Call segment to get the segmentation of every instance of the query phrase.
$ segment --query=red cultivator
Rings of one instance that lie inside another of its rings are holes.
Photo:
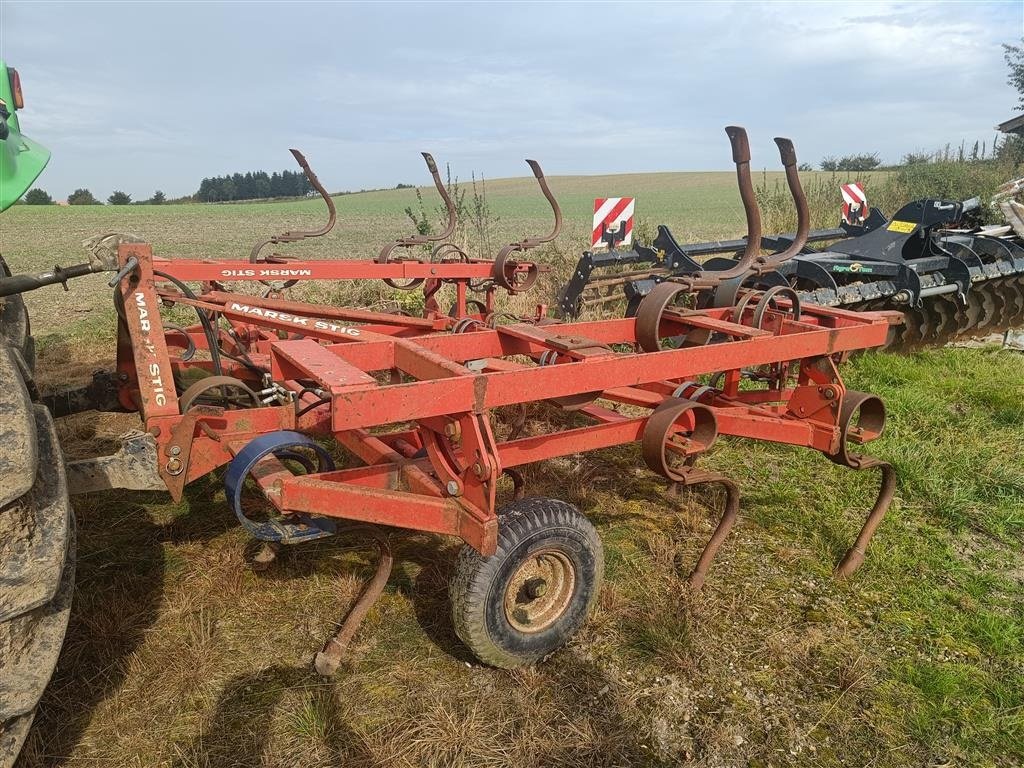
[[[224,466],[227,498],[244,528],[266,544],[258,559],[265,566],[279,546],[357,529],[368,533],[382,551],[377,573],[315,662],[321,674],[335,671],[358,624],[386,584],[392,562],[385,526],[456,536],[465,542],[450,589],[457,633],[478,658],[496,666],[512,666],[537,660],[561,645],[582,625],[598,591],[604,561],[594,527],[573,507],[557,500],[527,497],[518,466],[555,457],[640,441],[645,464],[677,487],[719,482],[727,490],[724,514],[692,571],[691,586],[699,588],[739,512],[739,490],[730,480],[696,464],[720,434],[809,447],[852,469],[880,468],[882,488],[858,538],[837,568],[841,576],[855,571],[892,496],[895,476],[888,465],[854,451],[884,429],[884,407],[877,397],[846,389],[836,367],[850,352],[884,345],[893,319],[887,313],[859,313],[802,304],[792,290],[741,291],[729,306],[694,309],[679,306],[715,281],[712,277],[659,285],[643,300],[636,318],[562,324],[545,318],[543,306],[531,317],[511,318],[495,311],[496,290],[523,291],[540,270],[523,252],[556,236],[561,217],[538,166],[531,165],[556,215],[551,235],[521,240],[502,249],[495,260],[471,259],[453,246],[436,246],[430,258],[395,260],[396,253],[422,253],[428,238],[410,238],[385,247],[378,262],[265,260],[235,261],[159,260],[143,243],[122,243],[117,247],[115,289],[120,319],[117,374],[106,378],[114,407],[139,412],[143,425],[117,455],[68,464],[70,485],[78,491],[115,487],[166,488],[176,500],[190,482]],[[222,282],[381,279],[406,287],[422,284],[428,296],[426,317],[416,318],[291,301],[274,291],[264,297],[228,292]],[[525,407],[541,401],[574,414],[566,426],[531,435],[522,430]],[[159,309],[174,305],[193,308],[201,322],[188,328],[167,323]],[[437,306],[437,288],[454,284],[456,301],[449,313]],[[503,475],[511,479],[514,500],[499,509],[497,488]],[[749,172],[743,133],[735,128],[741,172]],[[66,395],[61,411],[81,410],[88,398]],[[285,242],[316,233],[285,233],[272,241]],[[466,297],[473,289],[484,292],[480,302]]]

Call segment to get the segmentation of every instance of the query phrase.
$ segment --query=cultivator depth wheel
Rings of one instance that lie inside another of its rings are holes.
[[[478,659],[494,667],[511,668],[536,662],[564,645],[581,627],[597,599],[603,574],[603,549],[597,533],[590,521],[572,505],[555,499],[532,497],[512,502],[501,511],[497,552],[486,558],[467,545],[460,551],[450,589],[453,622],[458,636]]]

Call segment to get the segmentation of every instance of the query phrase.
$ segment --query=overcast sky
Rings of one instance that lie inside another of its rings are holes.
[[[816,164],[827,154],[877,150],[886,161],[897,161],[905,152],[978,139],[991,143],[994,125],[1012,116],[1017,97],[1007,83],[1001,44],[1024,36],[1024,1],[969,3],[638,4],[186,3],[0,2],[0,56],[22,73],[27,105],[21,114],[24,131],[54,151],[40,185],[61,199],[76,187],[88,186],[101,200],[117,187],[140,199],[160,188],[171,197],[194,192],[202,177],[244,170],[290,168],[289,146],[303,149],[329,190],[358,189],[429,181],[417,153],[428,149],[462,176],[481,171],[489,178],[525,174],[524,157],[537,157],[550,175],[729,168],[730,156],[722,126],[742,124],[751,132],[755,168],[779,164],[771,136],[793,137],[799,158]]]

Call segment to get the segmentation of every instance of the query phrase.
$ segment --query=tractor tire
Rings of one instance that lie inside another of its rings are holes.
[[[37,706],[56,665],[66,632],[74,587],[75,542],[73,517],[63,459],[52,417],[45,407],[31,403],[25,379],[24,340],[18,341],[5,323],[0,341],[0,768],[12,767],[27,735]]]
[[[29,372],[34,371],[35,359],[34,341],[31,335],[30,323],[27,308],[21,295],[15,294],[7,297],[0,298],[0,345],[8,345],[19,353]],[[0,277],[10,276],[11,272],[2,256],[0,256]]]
[[[558,500],[538,497],[516,500],[500,511],[497,552],[486,558],[466,544],[459,553],[449,592],[456,634],[481,662],[498,668],[512,668],[537,662],[564,645],[581,628],[597,600],[603,575],[603,551],[600,539],[591,522],[572,505]]]

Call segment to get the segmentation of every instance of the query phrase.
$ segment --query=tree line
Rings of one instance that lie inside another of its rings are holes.
[[[168,201],[165,195],[161,190],[156,190],[152,196],[145,200],[133,201],[130,195],[120,190],[115,190],[107,199],[107,203],[111,205],[160,205]],[[79,188],[69,195],[66,200],[68,205],[102,205],[101,201],[96,198],[91,191],[85,188]],[[49,205],[54,204],[53,198],[44,190],[40,188],[33,188],[24,197],[25,203],[31,205]],[[190,197],[183,200],[191,200]]]
[[[265,171],[239,173],[203,179],[197,192],[190,196],[168,200],[164,193],[158,189],[149,199],[133,201],[131,195],[117,189],[106,199],[109,205],[158,205],[166,203],[205,202],[218,202],[274,198],[305,197],[315,190],[302,172],[286,170],[269,174]],[[66,198],[69,205],[103,205],[88,188],[78,188]],[[34,188],[25,195],[24,202],[31,205],[49,205],[54,203],[53,198],[42,188]]]
[[[203,179],[198,190],[193,197],[198,202],[217,202],[286,197],[302,197],[314,192],[313,186],[302,172],[286,170],[269,174],[264,171],[241,173]]]

